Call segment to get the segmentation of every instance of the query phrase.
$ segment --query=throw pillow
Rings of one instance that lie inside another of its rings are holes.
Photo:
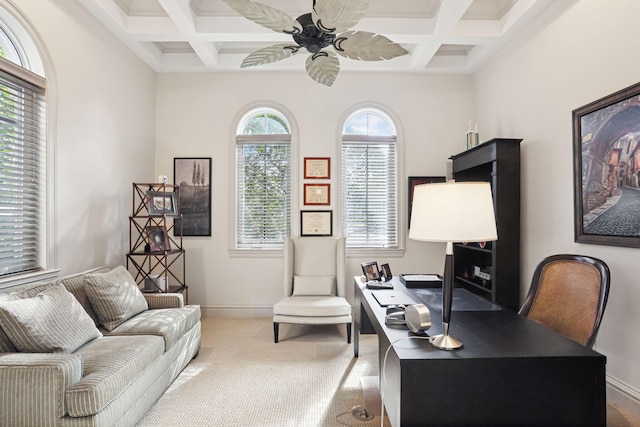
[[[323,296],[334,295],[335,283],[335,276],[294,276],[293,296]]]
[[[0,325],[18,351],[35,353],[56,352],[71,353],[89,341],[102,336],[92,320],[72,294],[65,289],[61,284],[48,289],[31,298],[0,302]]]
[[[135,315],[148,309],[147,302],[132,276],[124,266],[119,266],[106,273],[86,274],[85,289],[87,296],[102,325],[109,331],[111,331]]]

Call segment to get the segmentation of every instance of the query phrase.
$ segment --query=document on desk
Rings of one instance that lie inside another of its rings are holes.
[[[391,305],[399,304],[408,305],[417,304],[417,302],[410,296],[400,291],[388,290],[377,290],[372,292],[372,294],[379,304],[380,306],[385,307]]]

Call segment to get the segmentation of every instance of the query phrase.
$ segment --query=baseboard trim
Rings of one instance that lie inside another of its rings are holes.
[[[640,418],[640,390],[637,389],[610,375],[606,375],[607,393],[607,401],[620,407],[624,411],[635,418]]]
[[[241,318],[254,317],[273,317],[273,305],[222,305],[220,306],[201,306],[202,317],[225,317],[230,318],[237,317]]]

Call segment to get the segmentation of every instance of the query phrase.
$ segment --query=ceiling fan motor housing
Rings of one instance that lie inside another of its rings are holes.
[[[311,53],[317,53],[322,49],[330,45],[334,42],[335,36],[334,34],[326,33],[315,26],[311,17],[311,13],[307,13],[297,18],[298,23],[299,22],[303,29],[301,33],[296,33],[292,34],[294,41],[299,45],[306,48]]]

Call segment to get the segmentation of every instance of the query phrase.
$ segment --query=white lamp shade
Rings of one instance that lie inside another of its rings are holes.
[[[479,242],[497,240],[497,234],[491,189],[490,184],[486,182],[448,182],[419,185],[414,188],[409,238],[415,240],[445,242]]]

